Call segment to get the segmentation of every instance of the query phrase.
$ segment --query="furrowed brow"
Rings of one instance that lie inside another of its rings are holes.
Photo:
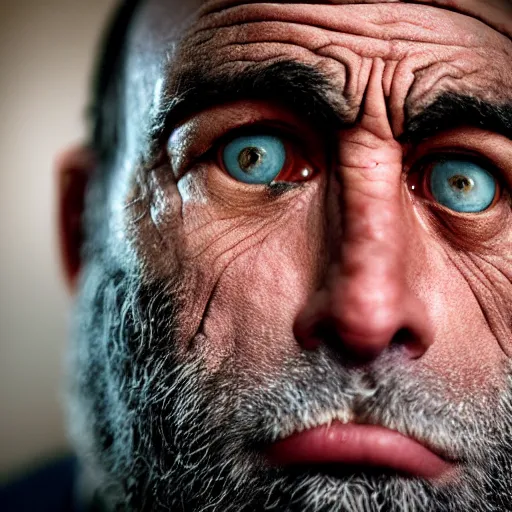
[[[314,125],[321,126],[323,130],[338,130],[348,122],[348,108],[343,98],[337,99],[340,95],[333,93],[329,84],[320,72],[309,66],[293,61],[280,61],[266,66],[252,65],[240,71],[226,73],[200,68],[193,68],[178,75],[171,80],[174,85],[169,93],[169,101],[164,102],[153,123],[155,135],[165,129],[169,129],[192,115],[218,105],[239,100],[260,100],[272,102],[290,109],[296,114]]]
[[[354,125],[353,115],[345,99],[332,89],[326,78],[316,68],[294,61],[286,60],[264,66],[253,65],[236,72],[220,72],[199,67],[193,67],[173,78],[171,83],[175,84],[167,93],[169,100],[161,102],[161,107],[154,117],[152,124],[152,137],[155,141],[177,124],[195,114],[215,106],[239,100],[260,100],[274,102],[289,109],[327,134]],[[406,144],[417,144],[439,133],[463,126],[473,126],[502,135],[512,140],[512,102],[494,103],[472,96],[448,92],[443,94],[417,114],[412,115],[407,112],[404,132],[399,138],[399,142]]]
[[[420,113],[413,116],[408,116],[403,134],[400,138],[400,143],[417,144],[428,138],[445,131],[463,126],[477,127],[506,137],[512,141],[512,100],[505,103],[493,103],[476,97],[447,92],[441,95],[432,103],[423,109]]]

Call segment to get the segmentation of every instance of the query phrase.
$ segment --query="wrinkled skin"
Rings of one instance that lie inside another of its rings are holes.
[[[512,143],[508,135],[463,122],[412,143],[402,140],[408,121],[448,91],[512,109],[512,10],[506,1],[364,2],[260,3],[235,1],[175,2],[148,0],[138,13],[130,35],[124,132],[101,213],[108,235],[86,252],[79,284],[72,358],[70,416],[74,439],[96,487],[106,500],[136,510],[236,511],[241,510],[372,511],[512,510],[512,207]],[[334,476],[313,470],[270,467],[259,448],[295,431],[349,416],[411,435],[456,462],[453,474],[439,482],[364,471]],[[282,61],[299,62],[320,74],[339,126],[311,121],[297,105],[284,105],[277,99],[242,97],[205,107],[158,125],[161,109],[183,94],[192,71],[230,75]],[[279,192],[237,182],[222,169],[211,149],[224,134],[246,124],[278,122],[294,134],[298,165],[311,171],[310,177]],[[457,213],[439,205],[415,185],[421,174],[421,158],[448,150],[480,155],[498,169],[502,192],[491,208],[480,214]],[[97,208],[91,192],[90,210]]]

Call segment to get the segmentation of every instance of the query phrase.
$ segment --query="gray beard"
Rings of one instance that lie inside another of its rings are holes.
[[[75,335],[70,362],[68,412],[72,438],[94,488],[113,511],[236,512],[248,511],[375,512],[512,511],[512,364],[502,369],[507,388],[488,391],[485,398],[456,397],[437,380],[413,374],[393,349],[365,369],[348,369],[336,354],[323,347],[288,361],[278,374],[260,374],[257,383],[229,359],[213,374],[206,371],[202,360],[177,361],[173,340],[179,327],[174,323],[180,308],[180,283],[144,285],[120,272],[108,272],[105,264],[90,264],[82,280],[81,294],[75,317]],[[342,474],[311,468],[279,468],[268,466],[261,454],[261,447],[295,431],[327,419],[346,416],[351,410],[367,423],[378,424],[417,436],[444,449],[461,462],[458,477],[443,485],[397,475],[364,471]]]

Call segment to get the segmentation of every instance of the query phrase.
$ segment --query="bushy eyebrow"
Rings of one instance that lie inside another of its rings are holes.
[[[470,126],[505,136],[512,141],[512,98],[507,102],[490,102],[471,95],[449,92],[443,92],[435,100],[423,108],[415,115],[406,114],[406,121],[403,135],[399,138],[402,143],[418,144],[423,140],[433,136],[438,133],[463,126]]]
[[[212,107],[239,100],[259,100],[272,102],[287,108],[313,124],[330,130],[339,129],[348,121],[348,106],[339,93],[334,93],[327,79],[316,68],[294,61],[285,60],[266,65],[249,65],[235,72],[222,72],[201,67],[193,67],[173,77],[168,95],[169,100],[164,102],[153,123],[156,132],[165,126],[171,127],[195,114]]]
[[[197,113],[212,107],[238,100],[264,100],[286,107],[324,133],[331,134],[341,129],[353,126],[357,119],[357,114],[349,105],[349,100],[333,89],[328,80],[317,69],[299,62],[286,60],[266,65],[252,65],[236,72],[226,73],[194,67],[175,78],[174,92],[169,92],[170,101],[163,103],[163,107],[154,120],[155,137],[165,127],[169,128]],[[444,92],[439,94],[433,102],[418,109],[416,105],[406,106],[404,130],[399,142],[416,144],[438,133],[462,126],[473,126],[502,135],[512,140],[512,100],[507,104],[493,103],[474,96],[450,92]]]

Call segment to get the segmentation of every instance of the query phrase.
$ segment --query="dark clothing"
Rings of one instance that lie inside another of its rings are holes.
[[[57,461],[48,466],[33,471],[29,474],[5,486],[0,488],[0,512],[86,512],[76,498],[76,485],[78,473],[78,466],[75,458],[66,458]]]

